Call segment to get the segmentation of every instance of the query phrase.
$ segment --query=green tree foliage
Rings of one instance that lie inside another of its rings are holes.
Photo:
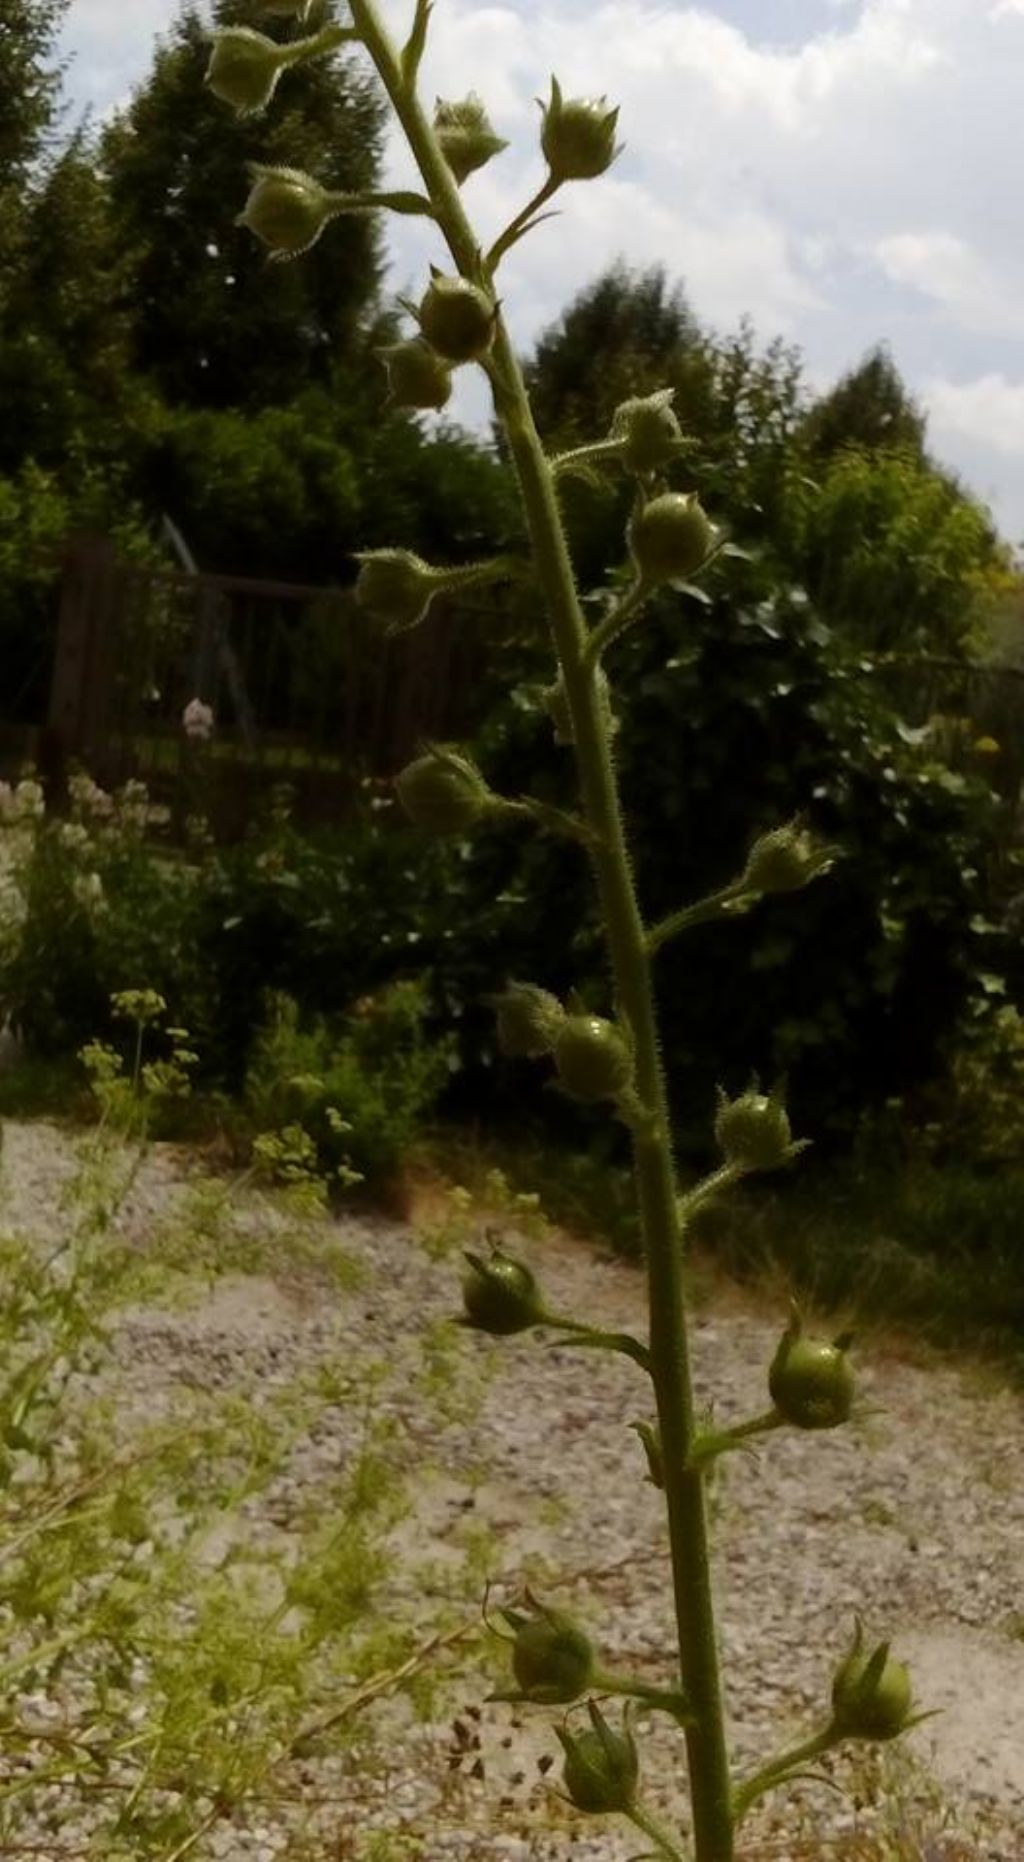
[[[58,122],[61,72],[55,61],[55,40],[69,0],[0,0],[0,352],[10,340],[12,327],[8,307],[10,288],[17,275],[25,240],[25,202],[33,170],[48,151]]]
[[[70,0],[0,0],[0,187],[16,187],[24,181],[34,163],[45,153],[58,119],[61,71],[55,60],[55,41]]]
[[[911,449],[869,451],[860,447],[842,449],[827,463],[816,482],[793,478],[781,542],[783,555],[828,619],[864,648],[881,653],[955,655],[973,645],[989,608],[992,590],[1006,577],[1007,557],[986,510],[947,475]]]
[[[406,416],[380,417],[385,385],[383,368],[364,356],[362,390],[353,379],[350,397],[336,380],[333,392],[310,386],[287,407],[165,410],[154,424],[144,483],[146,507],[172,513],[202,568],[314,584],[344,584],[353,578],[352,551],[381,542],[400,513],[415,547],[431,559],[466,560],[510,539],[518,514],[509,473],[488,450],[453,428],[429,437]],[[346,385],[356,372],[347,368],[339,375]]]
[[[833,388],[813,403],[801,428],[801,439],[810,457],[817,462],[829,461],[846,446],[872,452],[892,448],[923,460],[926,419],[909,394],[885,344],[871,350],[857,366],[842,376]]]
[[[346,55],[310,61],[288,75],[265,114],[240,121],[201,85],[210,50],[207,30],[195,6],[187,7],[158,48],[148,79],[102,136],[102,156],[119,243],[126,255],[136,365],[171,404],[195,407],[257,408],[283,405],[312,382],[329,382],[333,361],[350,345],[376,295],[382,266],[376,220],[364,215],[344,216],[299,264],[270,265],[251,233],[232,224],[246,199],[246,162],[256,160],[307,169],[329,187],[357,191],[373,188],[382,144],[382,109],[376,87]],[[223,0],[216,10],[219,24],[250,23],[249,10],[234,0]],[[274,21],[260,20],[260,30],[275,31]]]
[[[882,683],[861,669],[859,656],[797,590],[779,589],[765,565],[738,562],[721,572],[711,607],[667,595],[616,653],[617,750],[644,907],[652,921],[736,876],[755,835],[807,810],[815,827],[847,853],[827,882],[793,898],[771,898],[735,927],[693,931],[658,961],[666,1061],[683,1128],[705,1133],[716,1080],[737,1091],[755,1068],[766,1082],[787,1071],[795,1123],[819,1142],[843,1136],[859,1111],[930,1076],[942,1043],[992,959],[985,937],[986,874],[999,831],[999,805],[980,776],[950,771],[931,744],[906,732]],[[528,976],[559,994],[580,982],[602,1001],[603,959],[583,854],[511,831],[475,843],[458,918],[475,926],[475,1000],[513,976]],[[485,774],[501,793],[530,792],[565,807],[566,752],[557,748],[537,696],[548,672],[538,651],[532,672],[493,714],[483,744]],[[475,1068],[492,1065],[488,1029],[471,1014],[462,1027]],[[490,957],[481,975],[480,920],[491,926]]]
[[[798,356],[779,341],[759,351],[749,322],[729,338],[716,338],[699,327],[678,286],[669,293],[663,268],[633,274],[620,261],[579,294],[556,324],[543,332],[525,369],[539,427],[549,447],[568,448],[606,432],[616,404],[668,385],[675,389],[674,408],[686,435],[693,441],[694,483],[720,517],[747,538],[759,539],[772,530],[792,460],[794,436],[801,416]],[[629,510],[629,494],[620,479],[592,485],[567,480],[563,504],[582,584],[600,583],[611,569]]]
[[[541,335],[525,370],[536,422],[545,439],[566,446],[592,438],[607,425],[617,403],[669,383],[689,389],[680,397],[690,421],[706,403],[709,383],[702,334],[679,286],[668,293],[664,269],[656,266],[641,274],[632,274],[620,260],[577,295],[559,320]]]
[[[16,473],[27,460],[59,473],[70,488],[86,461],[115,470],[127,463],[142,412],[140,391],[128,368],[130,322],[119,265],[111,237],[105,191],[84,132],[79,129],[26,194],[23,210],[24,237],[19,261],[7,279],[0,350],[0,400],[6,415],[0,435],[0,470]]]

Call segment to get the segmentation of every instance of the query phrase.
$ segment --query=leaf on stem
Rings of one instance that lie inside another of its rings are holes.
[[[432,9],[431,0],[417,0],[415,17],[409,38],[401,53],[400,61],[403,83],[409,94],[413,91],[425,46],[430,16]]]
[[[382,208],[404,215],[417,215],[425,217],[436,218],[434,206],[428,198],[413,191],[398,191],[376,195],[372,199],[372,206]]]

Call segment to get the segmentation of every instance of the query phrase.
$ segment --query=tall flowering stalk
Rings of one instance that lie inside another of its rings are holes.
[[[382,207],[433,218],[454,269],[433,268],[420,302],[406,304],[416,333],[382,352],[391,407],[436,408],[446,404],[453,370],[476,365],[487,375],[523,501],[533,565],[508,557],[455,568],[434,567],[400,546],[361,554],[355,596],[393,632],[417,626],[436,593],[532,574],[542,594],[555,662],[544,702],[559,741],[574,751],[579,811],[494,794],[471,758],[456,746],[433,745],[398,777],[398,795],[411,818],[429,834],[461,834],[513,815],[586,846],[600,898],[614,993],[607,1016],[593,1015],[531,983],[511,983],[496,1003],[499,1039],[505,1053],[550,1061],[560,1089],[583,1102],[603,1103],[629,1127],[647,1270],[648,1337],[611,1333],[550,1309],[530,1269],[501,1251],[466,1257],[464,1322],[496,1337],[547,1327],[584,1346],[623,1353],[650,1389],[655,1416],[637,1425],[650,1477],[664,1493],[678,1641],[674,1670],[661,1688],[604,1668],[587,1637],[570,1619],[533,1598],[503,1612],[516,1686],[509,1698],[586,1709],[586,1721],[568,1718],[557,1730],[565,1751],[563,1789],[579,1811],[626,1816],[659,1856],[698,1862],[733,1862],[737,1827],[757,1800],[844,1739],[890,1739],[916,1720],[907,1672],[883,1644],[865,1653],[861,1630],[836,1673],[822,1722],[803,1741],[740,1778],[729,1764],[717,1646],[707,1514],[707,1475],[718,1457],[779,1428],[827,1430],[849,1419],[855,1395],[846,1337],[829,1342],[807,1337],[795,1312],[768,1370],[765,1412],[720,1429],[706,1427],[694,1406],[683,1277],[688,1228],[695,1213],[750,1172],[783,1168],[799,1153],[779,1091],[721,1098],[714,1129],[722,1162],[702,1183],[682,1194],[675,1173],[655,1010],[654,963],[662,949],[694,924],[747,911],[767,894],[797,890],[826,870],[835,856],[797,820],[759,838],[733,883],[653,924],[645,919],[634,884],[613,759],[613,694],[605,661],[657,591],[686,590],[727,547],[693,491],[671,481],[688,447],[666,390],[622,403],[606,435],[560,456],[545,452],[501,311],[497,275],[507,252],[547,216],[541,211],[563,185],[600,177],[616,158],[617,111],[603,99],[567,98],[553,77],[539,138],[547,173],[537,192],[487,248],[469,223],[459,190],[464,179],[504,149],[476,95],[426,113],[416,88],[432,0],[416,0],[408,40],[396,47],[371,0],[350,0],[351,26],[323,29],[286,55],[271,41],[216,35],[211,64],[219,93],[243,112],[291,65],[349,39],[369,54],[417,162],[425,192],[347,197],[292,169],[258,168],[243,219],[280,259],[307,250],[336,214]],[[562,522],[558,485],[565,474],[596,466],[619,468],[635,481],[635,499],[626,539],[632,576],[594,624],[585,619]],[[630,1717],[637,1702],[671,1716],[686,1742],[692,1815],[689,1843],[658,1825],[642,1800],[642,1767]],[[598,1701],[621,1696],[624,1717],[613,1725]]]

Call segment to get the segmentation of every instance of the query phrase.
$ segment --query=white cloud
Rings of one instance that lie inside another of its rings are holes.
[[[893,281],[914,287],[933,302],[953,322],[984,334],[1019,336],[1024,332],[1020,297],[985,259],[966,241],[949,232],[937,231],[928,233],[901,233],[886,236],[877,243],[876,254],[884,270]]]
[[[556,71],[568,95],[607,95],[618,104],[626,152],[610,177],[563,192],[558,220],[541,228],[509,256],[501,283],[516,340],[523,346],[617,255],[638,266],[662,261],[671,282],[682,282],[698,315],[726,327],[748,312],[765,339],[780,329],[803,345],[811,379],[832,378],[877,340],[888,339],[911,386],[1024,380],[1024,253],[1016,184],[1024,162],[1019,59],[1013,56],[1024,0],[879,0],[821,5],[803,43],[784,48],[756,41],[764,0],[750,0],[750,31],[721,16],[733,0],[672,0],[436,0],[424,73],[425,99],[479,91],[511,150],[466,186],[467,206],[488,241],[540,184],[536,103]],[[80,78],[102,103],[121,95],[148,65],[154,33],[169,27],[169,0],[71,0],[67,43],[81,48]],[[420,279],[438,247],[426,227],[402,221],[389,230],[397,289]],[[413,0],[379,0],[395,35],[407,29]],[[1006,465],[1006,447],[981,435],[969,443]],[[388,175],[408,178],[408,156],[393,142]],[[955,450],[962,430],[950,418],[942,430]],[[955,404],[937,394],[934,418]],[[1024,529],[1024,480],[1015,525]]]
[[[1012,382],[999,373],[991,373],[967,382],[955,382],[937,377],[924,381],[922,395],[936,429],[994,450],[1010,458],[1024,460],[1024,379]]]

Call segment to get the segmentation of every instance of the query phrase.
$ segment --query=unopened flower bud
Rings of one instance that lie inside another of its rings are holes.
[[[495,1336],[510,1336],[544,1322],[545,1313],[538,1284],[530,1269],[495,1247],[487,1260],[467,1250],[465,1257],[469,1266],[462,1283],[465,1324]]]
[[[751,850],[740,882],[750,890],[766,894],[797,891],[831,869],[837,856],[837,849],[823,844],[797,819],[757,838]]]
[[[452,394],[451,370],[433,349],[421,338],[414,338],[377,350],[387,369],[389,392],[387,405],[392,408],[437,410],[445,406]]]
[[[425,832],[438,836],[464,835],[471,830],[495,802],[482,774],[470,760],[441,746],[434,746],[428,753],[405,767],[394,781],[400,802],[412,823]]]
[[[595,1651],[588,1637],[569,1615],[546,1607],[529,1598],[535,1609],[533,1616],[507,1609],[503,1613],[514,1632],[512,1651],[513,1673],[522,1696],[535,1703],[567,1704],[580,1698],[591,1685],[596,1669]]]
[[[446,276],[433,268],[432,281],[420,303],[418,315],[422,335],[444,360],[456,365],[478,360],[489,351],[494,335],[498,309],[485,291],[468,279],[460,276]]]
[[[282,56],[282,47],[266,35],[244,26],[219,29],[213,37],[213,46],[204,82],[217,97],[231,106],[240,117],[262,110],[270,101],[287,59]]]
[[[834,1727],[843,1737],[886,1742],[902,1733],[914,1719],[911,1680],[905,1665],[889,1656],[889,1643],[883,1642],[869,1655],[864,1652],[862,1625],[858,1619],[852,1648],[835,1673],[832,1688],[832,1714]]]
[[[289,168],[250,164],[249,171],[254,183],[243,211],[236,217],[236,224],[247,227],[269,247],[271,258],[277,260],[295,258],[313,246],[337,210],[334,198],[315,179],[300,171]]]
[[[769,1370],[769,1391],[776,1410],[791,1425],[808,1430],[832,1429],[847,1421],[852,1411],[855,1392],[855,1379],[846,1354],[851,1339],[844,1335],[832,1343],[804,1337],[799,1313],[794,1309],[793,1316],[780,1341]]]
[[[417,555],[403,548],[355,552],[356,559],[361,565],[354,592],[357,603],[387,625],[391,631],[402,631],[413,627],[423,619],[434,596],[439,592],[443,578]]]
[[[630,1812],[635,1805],[639,1771],[637,1748],[626,1718],[621,1733],[612,1729],[593,1701],[587,1703],[592,1725],[580,1735],[562,1728],[555,1729],[564,1750],[563,1782],[570,1800],[577,1809],[593,1813]]]
[[[615,146],[615,133],[619,110],[606,108],[606,99],[564,99],[557,79],[552,75],[552,95],[547,105],[538,99],[544,113],[541,134],[541,147],[552,176],[558,183],[595,178],[605,172],[621,150]]]
[[[746,1171],[766,1171],[780,1168],[789,1163],[804,1146],[793,1141],[790,1123],[779,1086],[766,1095],[759,1092],[756,1081],[733,1101],[718,1087],[718,1109],[714,1124],[715,1139],[726,1162]]]
[[[498,1044],[503,1054],[510,1058],[538,1058],[551,1052],[566,1017],[562,1005],[554,995],[532,984],[513,982],[494,1001],[496,1012]]]
[[[703,566],[715,545],[716,532],[695,494],[667,492],[646,501],[630,521],[628,528],[629,548],[641,577],[650,585],[688,579]]]
[[[615,409],[608,438],[621,442],[620,460],[627,471],[639,475],[660,471],[679,453],[684,444],[682,431],[671,405],[675,392],[675,388],[666,388],[643,397],[629,399]]]
[[[446,162],[459,185],[495,155],[503,151],[509,144],[494,133],[481,100],[471,92],[465,99],[458,102],[448,102],[438,99],[435,106],[434,129]]]
[[[617,1098],[631,1084],[633,1065],[630,1050],[614,1023],[602,1017],[578,1014],[566,1017],[554,1045],[553,1056],[560,1083],[570,1096],[586,1102]]]

